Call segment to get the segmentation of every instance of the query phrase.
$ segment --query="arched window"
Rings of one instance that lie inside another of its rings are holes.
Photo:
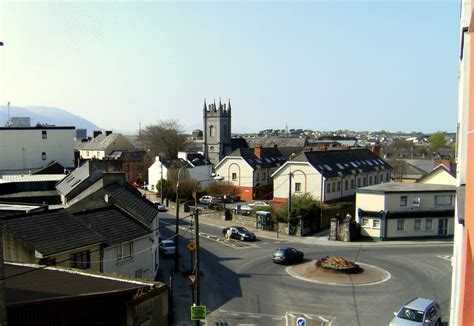
[[[214,128],[215,130],[214,126],[211,125],[209,128],[209,135],[210,137],[214,137],[215,132]]]

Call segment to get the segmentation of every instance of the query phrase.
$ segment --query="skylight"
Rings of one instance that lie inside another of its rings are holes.
[[[336,166],[340,169],[344,169],[344,166],[342,164],[338,163],[336,163]]]
[[[332,171],[332,169],[329,165],[325,164],[324,163],[324,167],[329,171]]]

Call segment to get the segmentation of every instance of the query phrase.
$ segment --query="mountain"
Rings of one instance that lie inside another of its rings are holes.
[[[100,130],[101,128],[88,120],[59,108],[39,106],[32,106],[22,107],[10,106],[10,117],[30,117],[31,121],[31,126],[34,126],[38,123],[60,126],[75,126],[77,129],[82,128],[87,129],[89,135],[94,130]],[[8,118],[8,106],[0,106],[0,126],[4,126],[7,122]]]

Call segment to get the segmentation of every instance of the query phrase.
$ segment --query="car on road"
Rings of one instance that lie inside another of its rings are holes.
[[[255,201],[253,202],[248,204],[248,206],[255,208],[256,207],[269,207],[271,206],[267,203],[263,201]]]
[[[227,237],[227,233],[230,229],[230,238],[239,239],[237,240],[246,241],[252,241],[256,240],[256,236],[255,233],[248,231],[245,227],[239,226],[231,226],[223,229],[223,235]]]
[[[160,242],[159,247],[159,251],[162,255],[167,256],[173,256],[176,254],[176,250],[174,241],[172,240],[164,240]]]
[[[285,248],[277,248],[273,254],[272,259],[274,263],[287,264],[298,262],[302,262],[304,259],[304,253],[292,247],[287,247]]]
[[[166,206],[163,204],[159,203],[155,203],[155,205],[158,211],[161,212],[166,212],[167,210]]]
[[[441,314],[440,305],[434,300],[422,298],[414,298],[402,307],[398,312],[394,312],[395,317],[392,320],[389,325],[392,326],[414,326],[418,325],[423,326],[437,326],[441,325]]]
[[[213,196],[210,196],[206,195],[199,198],[198,202],[202,204],[208,205],[212,202],[213,198]]]

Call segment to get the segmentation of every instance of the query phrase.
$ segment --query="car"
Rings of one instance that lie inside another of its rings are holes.
[[[160,242],[159,247],[159,251],[162,255],[167,256],[173,256],[176,254],[176,250],[174,241],[172,240],[164,240]]]
[[[198,199],[199,203],[203,204],[208,205],[212,202],[213,197],[211,196],[205,195],[207,196],[202,196],[199,200]]]
[[[167,210],[166,206],[165,205],[158,202],[159,203],[155,203],[155,205],[158,211],[161,212],[166,212]]]
[[[254,208],[248,205],[237,205],[234,209],[234,213],[239,214],[246,215],[250,215]]]
[[[284,248],[277,248],[273,254],[272,259],[274,263],[284,264],[288,264],[298,262],[300,262],[304,260],[304,253],[292,247],[288,247]]]
[[[230,238],[239,239],[237,240],[246,241],[252,241],[256,240],[256,236],[255,233],[248,231],[245,227],[239,226],[231,226],[223,229],[223,232],[222,230],[224,236],[227,236],[227,233],[230,229]]]
[[[253,207],[269,207],[271,206],[267,203],[263,201],[254,201],[256,202],[249,203],[248,206]]]
[[[441,311],[440,306],[435,300],[416,297],[403,306],[398,312],[394,312],[395,317],[392,320],[389,325],[392,326],[409,326],[413,325],[428,326],[437,326],[441,325]]]

